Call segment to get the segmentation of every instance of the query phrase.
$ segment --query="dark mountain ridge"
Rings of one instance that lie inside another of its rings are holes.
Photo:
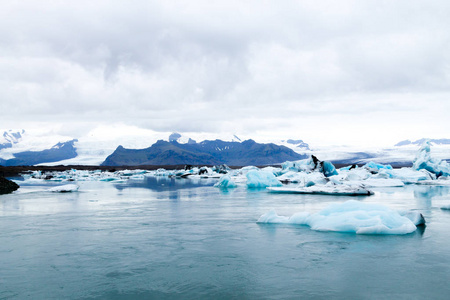
[[[0,165],[7,166],[32,165],[43,163],[47,163],[56,162],[67,159],[73,158],[77,156],[76,148],[75,148],[74,144],[78,139],[74,139],[66,142],[58,143],[51,148],[40,151],[27,151],[15,153],[13,158],[5,160],[0,158]]]
[[[177,165],[182,164],[203,165],[227,164],[232,166],[255,165],[265,165],[279,163],[290,160],[298,160],[308,157],[305,155],[301,155],[286,147],[277,145],[272,143],[268,144],[261,144],[251,140],[247,140],[243,142],[228,142],[220,140],[211,141],[207,140],[200,143],[193,143],[181,144],[174,140],[169,142],[160,140],[148,148],[142,149],[126,149],[120,146],[109,156],[106,159],[101,165],[105,166],[138,165]]]

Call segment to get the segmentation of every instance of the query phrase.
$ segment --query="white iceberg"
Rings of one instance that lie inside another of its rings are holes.
[[[301,186],[292,186],[276,187],[272,187],[266,188],[270,191],[268,192],[277,193],[302,194],[310,194],[331,195],[354,196],[373,195],[373,191],[369,190],[364,187],[360,185],[344,185],[346,184],[338,185],[328,184],[326,185],[315,185],[307,187]]]
[[[334,166],[331,162],[325,161],[321,161],[315,156],[311,154],[310,158],[297,161],[287,161],[282,164],[282,174],[290,171],[299,172],[304,172],[308,173],[316,171],[322,173],[327,177],[338,174],[338,173]]]
[[[348,232],[359,234],[406,234],[414,232],[417,228],[413,221],[397,212],[383,205],[363,203],[358,201],[351,200],[343,203],[338,203],[332,204],[318,213],[311,214],[307,212],[296,213],[290,217],[278,216],[276,212],[272,211],[263,215],[258,219],[257,223],[272,223],[293,224],[306,225],[310,226],[312,230],[323,231]]]
[[[48,190],[48,191],[53,192],[58,192],[62,193],[69,192],[74,192],[78,191],[79,187],[78,185],[72,184],[67,184],[65,185],[53,187],[49,189]]]
[[[278,180],[272,172],[255,170],[251,170],[246,173],[247,180],[247,187],[250,188],[264,188],[269,187],[280,186],[282,185],[280,181]]]
[[[227,189],[225,188],[233,188],[237,187],[236,183],[231,179],[230,175],[226,174],[220,178],[220,180],[213,186],[215,187]]]

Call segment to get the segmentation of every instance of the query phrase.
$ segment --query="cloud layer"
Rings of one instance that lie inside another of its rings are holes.
[[[450,109],[450,4],[445,1],[432,1],[425,4],[421,1],[290,1],[188,1],[79,1],[72,3],[61,1],[21,1],[3,5],[0,17],[0,117],[4,127],[22,128],[32,124],[54,125],[76,135],[99,123],[122,123],[158,131],[203,132],[233,132],[251,135],[301,138],[318,143],[339,142],[352,143],[394,141],[405,138],[444,137],[450,125],[447,114]]]

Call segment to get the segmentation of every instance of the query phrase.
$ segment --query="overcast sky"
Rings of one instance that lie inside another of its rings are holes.
[[[0,16],[0,129],[49,128],[61,134],[79,137],[99,125],[120,124],[158,131],[225,133],[275,139],[294,138],[317,144],[391,145],[402,139],[450,137],[450,1],[210,1],[3,1]]]

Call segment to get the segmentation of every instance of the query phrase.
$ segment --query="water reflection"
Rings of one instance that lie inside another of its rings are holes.
[[[166,191],[170,191],[182,189],[189,189],[206,186],[213,186],[217,181],[217,179],[200,178],[190,179],[181,179],[159,176],[155,177],[151,176],[139,181],[134,180],[130,180],[125,183],[121,184],[114,184],[114,187],[119,190],[122,190],[128,188],[144,188],[159,192]]]
[[[450,194],[450,187],[448,186],[415,186],[414,189],[414,197],[417,199],[425,199],[430,200],[437,197],[441,197]]]

